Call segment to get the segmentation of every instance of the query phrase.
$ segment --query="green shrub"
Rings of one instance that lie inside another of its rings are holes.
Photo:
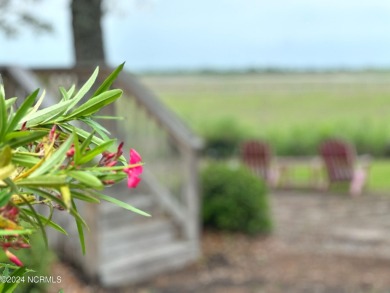
[[[266,138],[272,145],[274,148],[276,155],[290,156],[313,155],[317,154],[317,144],[321,139],[319,138],[320,134],[317,132],[310,131],[310,129],[306,129],[302,127],[293,127],[287,131],[269,132]]]
[[[332,123],[315,126],[309,125],[293,125],[288,128],[283,130],[279,129],[272,129],[267,132],[264,138],[270,142],[276,154],[283,156],[306,156],[318,154],[318,147],[322,141],[328,138],[338,138],[346,140],[353,144],[359,154],[370,154],[376,156],[389,156],[390,152],[389,142],[390,140],[388,128],[386,125],[380,125],[372,123],[368,120],[354,125],[343,123]]]
[[[266,187],[264,182],[250,173],[250,171],[242,167],[233,169],[220,163],[212,163],[202,171],[201,177],[203,200],[202,211],[203,223],[205,226],[223,230],[244,232],[249,234],[266,233],[272,231],[272,225]]]
[[[239,144],[244,140],[251,138],[256,138],[265,140],[269,142],[273,149],[275,154],[279,156],[312,156],[318,154],[318,147],[325,139],[334,137],[346,140],[352,143],[359,154],[369,154],[380,157],[390,156],[390,131],[387,125],[379,124],[369,120],[358,121],[354,124],[349,123],[342,121],[331,121],[327,123],[319,124],[296,124],[281,128],[280,127],[270,128],[264,132],[259,128],[257,133],[250,129],[233,118],[224,118],[201,128],[201,134],[204,138],[206,143],[205,150],[205,155],[215,159],[224,159],[233,157],[238,154]]]

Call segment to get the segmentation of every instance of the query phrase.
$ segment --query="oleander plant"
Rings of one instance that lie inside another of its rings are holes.
[[[74,85],[69,89],[59,88],[60,97],[59,102],[43,109],[41,105],[45,97],[44,91],[36,90],[20,101],[18,97],[6,97],[3,83],[0,78],[0,245],[10,262],[0,264],[3,276],[19,277],[28,271],[18,257],[18,250],[29,248],[31,235],[39,233],[47,245],[46,227],[55,228],[60,233],[67,234],[66,230],[53,220],[52,216],[57,212],[66,213],[76,221],[82,251],[85,253],[84,230],[87,226],[77,207],[77,202],[82,201],[97,204],[101,201],[107,201],[145,216],[150,215],[125,203],[105,194],[103,189],[108,185],[113,185],[127,178],[128,188],[134,188],[138,185],[143,168],[142,158],[135,149],[130,149],[128,161],[123,153],[124,143],[117,144],[115,139],[110,137],[108,131],[99,123],[99,119],[114,119],[118,118],[98,116],[99,110],[114,102],[122,96],[122,89],[111,89],[112,83],[123,68],[123,63],[111,73],[100,86],[94,87],[100,68],[95,70],[85,84],[78,91]],[[12,292],[18,283],[0,282],[0,292]],[[41,212],[41,205],[45,206],[46,213]],[[97,88],[94,92],[91,88]]]

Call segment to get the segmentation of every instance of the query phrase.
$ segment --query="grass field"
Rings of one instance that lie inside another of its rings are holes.
[[[156,75],[142,76],[141,80],[160,96],[163,102],[176,112],[196,131],[202,134],[224,120],[232,120],[248,136],[264,137],[278,145],[295,144],[300,148],[315,141],[312,136],[331,135],[343,135],[363,146],[369,144],[373,152],[383,153],[390,141],[390,73],[378,72],[362,72],[358,73],[298,73],[276,74],[188,75]],[[369,184],[375,189],[390,189],[390,161],[379,159],[373,164]],[[285,150],[281,147],[277,150],[281,153]]]
[[[306,127],[308,123],[314,127],[325,125],[367,125],[367,123],[381,127],[390,123],[390,73],[324,73],[322,74],[276,74],[220,75],[146,76],[141,79],[158,93],[163,101],[188,121],[195,129],[200,130],[210,124],[221,119],[228,118],[238,119],[242,125],[255,134],[261,134],[274,129],[285,131],[297,126]]]

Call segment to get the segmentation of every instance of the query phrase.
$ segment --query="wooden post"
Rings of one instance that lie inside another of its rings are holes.
[[[200,254],[200,225],[200,195],[198,173],[198,153],[196,149],[186,147],[183,151],[184,161],[186,165],[186,175],[185,177],[186,181],[184,199],[188,217],[186,225],[186,235],[193,244],[195,254],[198,255]]]

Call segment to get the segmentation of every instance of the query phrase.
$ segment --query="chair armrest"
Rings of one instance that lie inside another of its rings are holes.
[[[360,167],[366,170],[368,170],[370,166],[371,162],[371,156],[367,154],[359,156],[357,161],[358,167]]]

